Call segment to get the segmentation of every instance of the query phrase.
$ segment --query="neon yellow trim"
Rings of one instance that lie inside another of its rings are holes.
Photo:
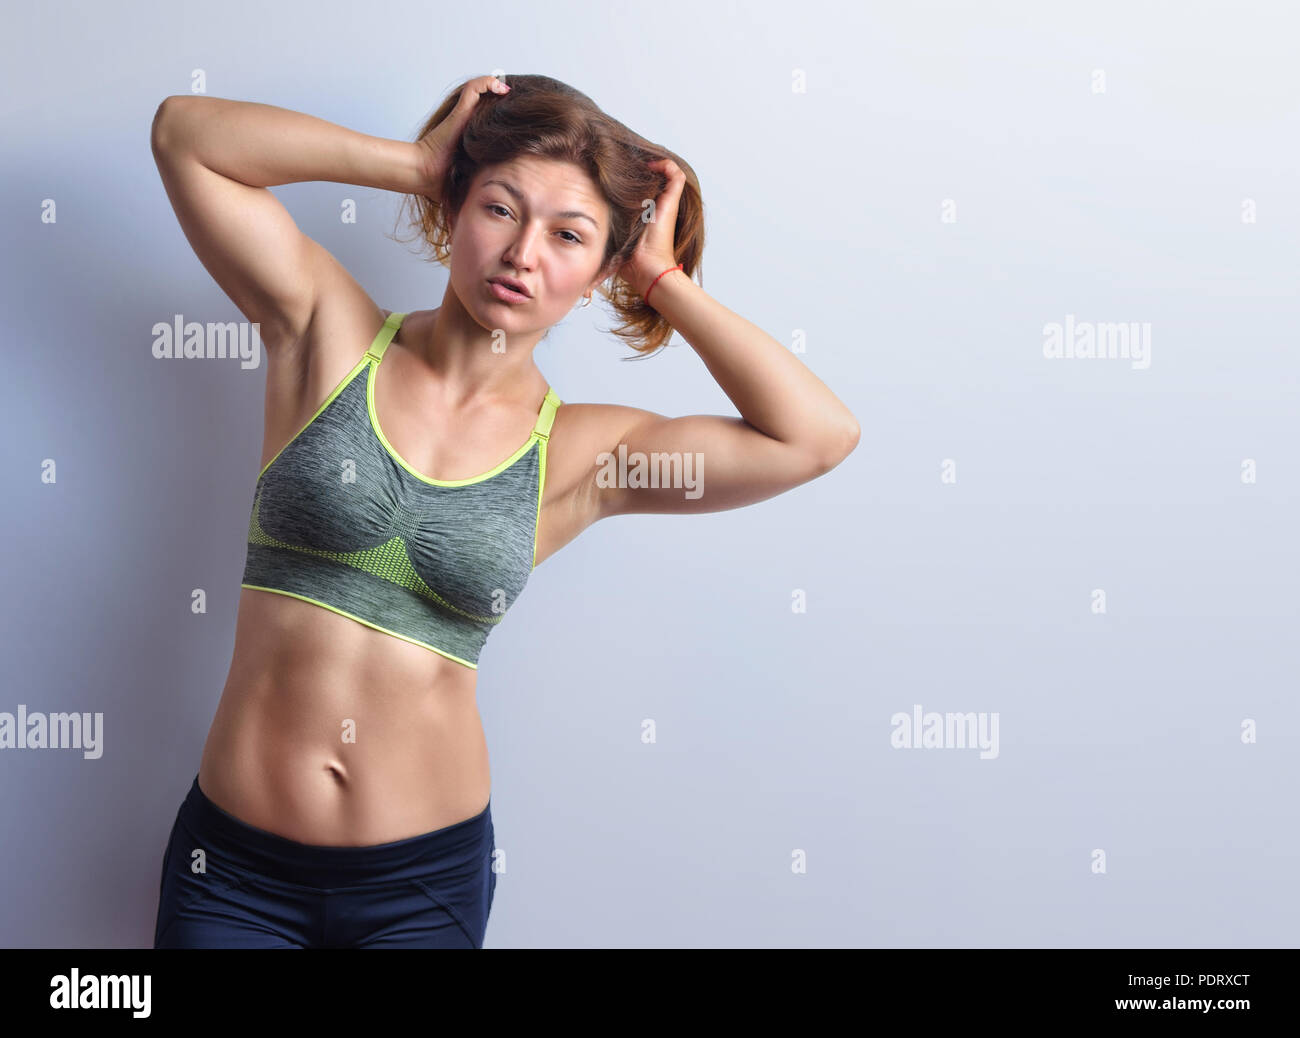
[[[557,410],[561,402],[549,385],[534,429],[535,434],[544,437],[548,437]]]
[[[364,355],[356,366],[339,383],[311,417],[259,472],[258,479],[262,477],[288,446],[298,439],[315,420],[358,374],[364,365],[368,364],[368,358]]]
[[[549,385],[533,435],[540,437],[539,450],[539,480],[537,510],[535,525],[533,557],[532,569],[536,568],[537,543],[540,532],[540,519],[546,471],[547,453],[550,432],[557,410],[563,403]]]
[[[413,476],[428,484],[446,487],[457,487],[481,482],[499,473],[521,458],[539,437],[537,433],[532,434],[526,442],[503,461],[487,472],[461,480],[439,480],[424,475],[412,468],[395,450],[384,434],[378,420],[374,400],[374,385],[379,362],[375,361],[371,365],[367,380],[367,402],[371,425],[379,439],[392,458]]]
[[[426,643],[383,627],[324,602],[284,590],[241,583],[240,587],[288,596],[326,609],[349,618],[370,628],[430,650],[471,669],[478,669],[476,664],[446,652]]]
[[[284,451],[303,433],[355,377],[366,363],[377,345],[380,351],[376,356],[381,358],[384,350],[405,317],[406,313],[395,313],[389,315],[358,363],[339,383],[311,417],[259,472],[258,476],[259,480]],[[391,323],[392,330],[388,331]]]
[[[536,568],[537,563],[536,559],[538,539],[540,531],[540,517],[546,470],[546,453],[548,442],[548,438],[542,438],[539,445],[539,480],[537,506],[537,513],[535,524],[534,543],[532,565],[532,569]]]
[[[296,545],[270,537],[261,526],[258,516],[263,488],[258,490],[250,522],[248,539],[250,543],[299,552],[345,564],[394,583],[434,601],[448,611],[478,623],[499,624],[505,615],[485,616],[463,610],[443,598],[421,578],[410,560],[405,539],[398,534],[379,545],[348,552],[339,552]]]
[[[389,314],[380,330],[376,335],[367,351],[376,361],[380,361],[407,314],[394,312]]]

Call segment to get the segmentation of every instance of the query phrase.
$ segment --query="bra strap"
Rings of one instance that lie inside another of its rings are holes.
[[[383,355],[407,313],[395,313],[390,314],[368,349],[365,355],[377,361],[382,360]]]
[[[554,392],[552,388],[548,386],[533,433],[545,440],[549,440],[549,435],[556,412],[562,402]]]

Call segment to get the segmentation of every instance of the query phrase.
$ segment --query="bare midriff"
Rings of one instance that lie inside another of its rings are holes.
[[[325,846],[361,846],[392,842],[428,833],[477,815],[488,805],[490,792],[488,751],[476,700],[476,671],[425,648],[290,596],[242,588],[231,667],[203,751],[197,780],[203,793],[221,809],[249,825],[301,843]]]

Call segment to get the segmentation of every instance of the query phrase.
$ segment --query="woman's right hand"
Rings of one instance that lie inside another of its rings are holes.
[[[454,108],[433,130],[415,142],[423,153],[423,165],[427,187],[426,196],[441,204],[444,178],[464,128],[481,94],[490,91],[501,94],[508,92],[509,87],[494,76],[488,75],[475,78],[465,85]]]

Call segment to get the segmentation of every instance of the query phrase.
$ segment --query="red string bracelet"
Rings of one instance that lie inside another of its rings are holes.
[[[659,275],[647,290],[644,297],[644,301],[648,303],[648,299],[651,291],[660,278],[661,278],[666,274],[674,270],[682,270],[684,265],[680,263],[674,267],[669,268]]]

